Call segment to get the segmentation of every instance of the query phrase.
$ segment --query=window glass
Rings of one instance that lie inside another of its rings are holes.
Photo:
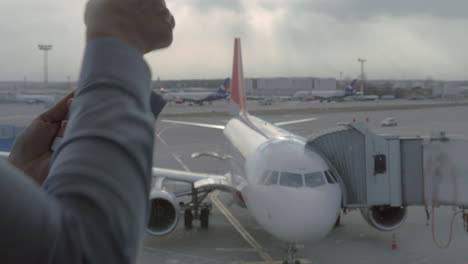
[[[265,180],[264,184],[267,185],[273,185],[278,183],[278,179],[279,173],[275,171],[269,171],[266,173]]]
[[[305,177],[305,185],[308,187],[317,187],[325,184],[325,181],[322,172],[315,172],[311,173],[308,173],[304,175]]]
[[[328,171],[332,178],[335,183],[338,183],[338,179],[336,175],[334,174],[332,170],[330,170]]]
[[[324,172],[328,183],[330,184],[334,184],[335,183],[332,178],[328,172],[329,171],[326,171]]]
[[[303,179],[301,174],[285,172],[282,172],[281,174],[280,181],[280,185],[284,186],[293,187],[302,187],[303,185]]]

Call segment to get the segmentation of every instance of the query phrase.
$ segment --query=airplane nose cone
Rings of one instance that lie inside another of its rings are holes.
[[[341,200],[341,192],[337,184],[333,185],[327,185],[316,188],[292,188],[280,186],[251,186],[249,190],[246,190],[246,202],[249,209],[254,217],[260,225],[270,233],[282,240],[289,242],[302,242],[309,241],[314,242],[323,239],[332,229],[339,213]]]

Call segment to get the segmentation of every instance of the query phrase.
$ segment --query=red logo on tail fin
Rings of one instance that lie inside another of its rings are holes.
[[[234,47],[233,70],[231,84],[231,98],[239,107],[241,113],[247,113],[245,93],[244,92],[244,85],[243,68],[242,61],[241,46],[240,39],[236,37]]]

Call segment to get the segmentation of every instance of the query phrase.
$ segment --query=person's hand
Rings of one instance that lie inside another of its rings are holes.
[[[73,94],[70,94],[50,109],[32,121],[32,122],[16,139],[8,159],[10,163],[30,177],[39,184],[43,183],[49,172],[51,154],[52,156],[51,146],[56,136],[61,136],[65,128],[69,110],[69,105]]]
[[[89,0],[86,8],[85,17],[85,23],[87,27],[87,40],[103,37],[113,37],[124,41],[138,49],[143,54],[159,49],[167,47],[172,43],[173,37],[173,29],[175,26],[175,21],[171,13],[167,8],[164,0]]]

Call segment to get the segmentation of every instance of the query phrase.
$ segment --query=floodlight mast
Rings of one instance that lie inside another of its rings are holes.
[[[367,60],[366,59],[358,58],[358,62],[362,63],[361,64],[361,94],[364,95],[364,89],[365,77],[364,68],[364,64]]]
[[[47,44],[39,44],[38,46],[39,50],[43,51],[44,53],[44,84],[47,85],[48,83],[48,53],[53,47],[53,45]]]

